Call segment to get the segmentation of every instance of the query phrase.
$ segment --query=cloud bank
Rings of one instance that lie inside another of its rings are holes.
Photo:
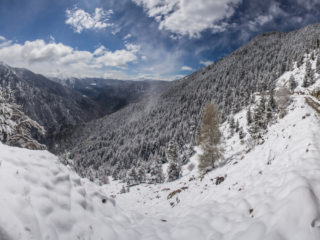
[[[123,71],[129,63],[134,63],[139,57],[140,46],[133,44],[126,44],[125,48],[113,51],[108,50],[103,46],[98,47],[94,52],[77,50],[61,43],[50,42],[48,43],[41,39],[33,41],[27,41],[23,44],[14,44],[3,37],[0,40],[0,60],[12,66],[27,68],[38,73],[50,76],[58,76],[63,73],[64,76],[91,77],[108,77],[127,78]]]

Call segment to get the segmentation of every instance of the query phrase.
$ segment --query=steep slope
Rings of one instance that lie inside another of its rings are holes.
[[[221,162],[220,167],[207,174],[204,178],[199,178],[197,168],[190,170],[184,167],[184,176],[175,182],[155,185],[149,185],[143,184],[131,187],[129,192],[120,194],[123,183],[116,181],[112,182],[107,188],[107,192],[115,197],[117,204],[127,211],[132,210],[143,213],[147,216],[158,217],[164,221],[160,239],[171,239],[191,239],[280,240],[320,239],[320,188],[318,182],[320,178],[320,151],[319,146],[320,116],[305,101],[306,96],[296,94],[286,116],[270,127],[264,138],[264,143],[253,148],[239,142],[237,137],[227,139],[225,143],[226,147],[225,160]],[[241,125],[245,127],[245,110],[234,116],[241,121]],[[229,135],[227,123],[222,126],[224,136]],[[191,163],[198,164],[198,153],[192,157]]]
[[[201,117],[203,107],[213,99],[218,106],[223,120],[227,118],[229,114],[237,112],[254,101],[254,94],[258,91],[264,91],[273,87],[278,77],[294,67],[295,62],[303,62],[304,54],[319,48],[320,24],[308,26],[297,31],[286,33],[274,32],[260,35],[230,55],[208,67],[200,70],[174,83],[169,89],[159,96],[131,105],[116,113],[93,122],[82,128],[78,128],[62,137],[56,142],[54,150],[60,152],[69,151],[75,167],[80,174],[84,176],[96,171],[98,175],[111,174],[116,178],[125,178],[127,169],[134,167],[142,167],[149,171],[151,163],[160,158],[162,162],[166,162],[165,151],[168,143],[172,138],[177,141],[182,162],[188,159],[189,147],[193,145]]]
[[[221,162],[220,167],[209,173],[202,179],[198,178],[197,168],[190,171],[185,167],[183,178],[175,182],[153,185],[142,185],[131,187],[129,192],[120,194],[122,183],[115,181],[101,187],[80,178],[67,167],[60,163],[56,157],[46,151],[33,151],[10,147],[0,144],[0,239],[10,240],[17,239],[106,239],[110,240],[121,239],[144,240],[148,239],[171,240],[215,239],[220,240],[318,240],[320,236],[320,179],[319,144],[320,119],[318,114],[305,103],[305,95],[296,94],[286,116],[270,127],[264,138],[266,142],[249,150],[247,146],[235,138],[228,138],[225,144],[228,148],[226,152],[226,161]],[[244,125],[245,110],[234,116]],[[225,123],[222,127],[225,136],[229,132]],[[192,157],[191,162],[197,164],[198,154]],[[116,207],[112,198],[118,202]],[[314,97],[315,103],[320,104]]]
[[[72,125],[86,122],[100,116],[100,107],[92,101],[78,93],[48,79],[41,75],[39,75],[25,69],[13,68],[4,64],[0,64],[0,87],[5,89],[10,88],[15,91],[15,95],[17,104],[21,105],[24,112],[32,119],[36,121],[48,130],[59,129],[61,125]]]

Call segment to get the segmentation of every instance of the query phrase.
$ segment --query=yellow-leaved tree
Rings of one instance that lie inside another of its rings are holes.
[[[203,117],[199,132],[197,141],[201,148],[203,152],[200,156],[198,168],[204,174],[214,168],[216,161],[223,157],[223,150],[220,144],[222,135],[219,129],[219,115],[215,104],[212,102],[206,106],[203,113]]]

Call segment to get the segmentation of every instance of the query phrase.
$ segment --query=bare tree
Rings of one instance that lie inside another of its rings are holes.
[[[287,108],[291,102],[291,98],[290,91],[287,87],[283,86],[285,87],[281,87],[276,93],[276,100],[279,111],[279,117],[282,118],[286,115],[287,111]]]
[[[221,133],[219,129],[219,117],[218,112],[213,102],[212,102],[206,106],[204,110],[202,122],[199,135],[198,136],[198,144],[202,147],[203,153],[199,159],[199,169],[203,174],[215,167],[215,162],[222,157],[222,150],[219,144],[221,140]]]

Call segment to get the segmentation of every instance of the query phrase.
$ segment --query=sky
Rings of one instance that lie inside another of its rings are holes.
[[[212,63],[217,60],[227,55],[262,32],[275,31],[287,32],[320,21],[320,0],[198,0],[53,0],[0,0],[0,61],[15,67],[23,67],[47,76],[64,77],[100,77],[118,79],[148,79],[169,80],[178,79]]]

